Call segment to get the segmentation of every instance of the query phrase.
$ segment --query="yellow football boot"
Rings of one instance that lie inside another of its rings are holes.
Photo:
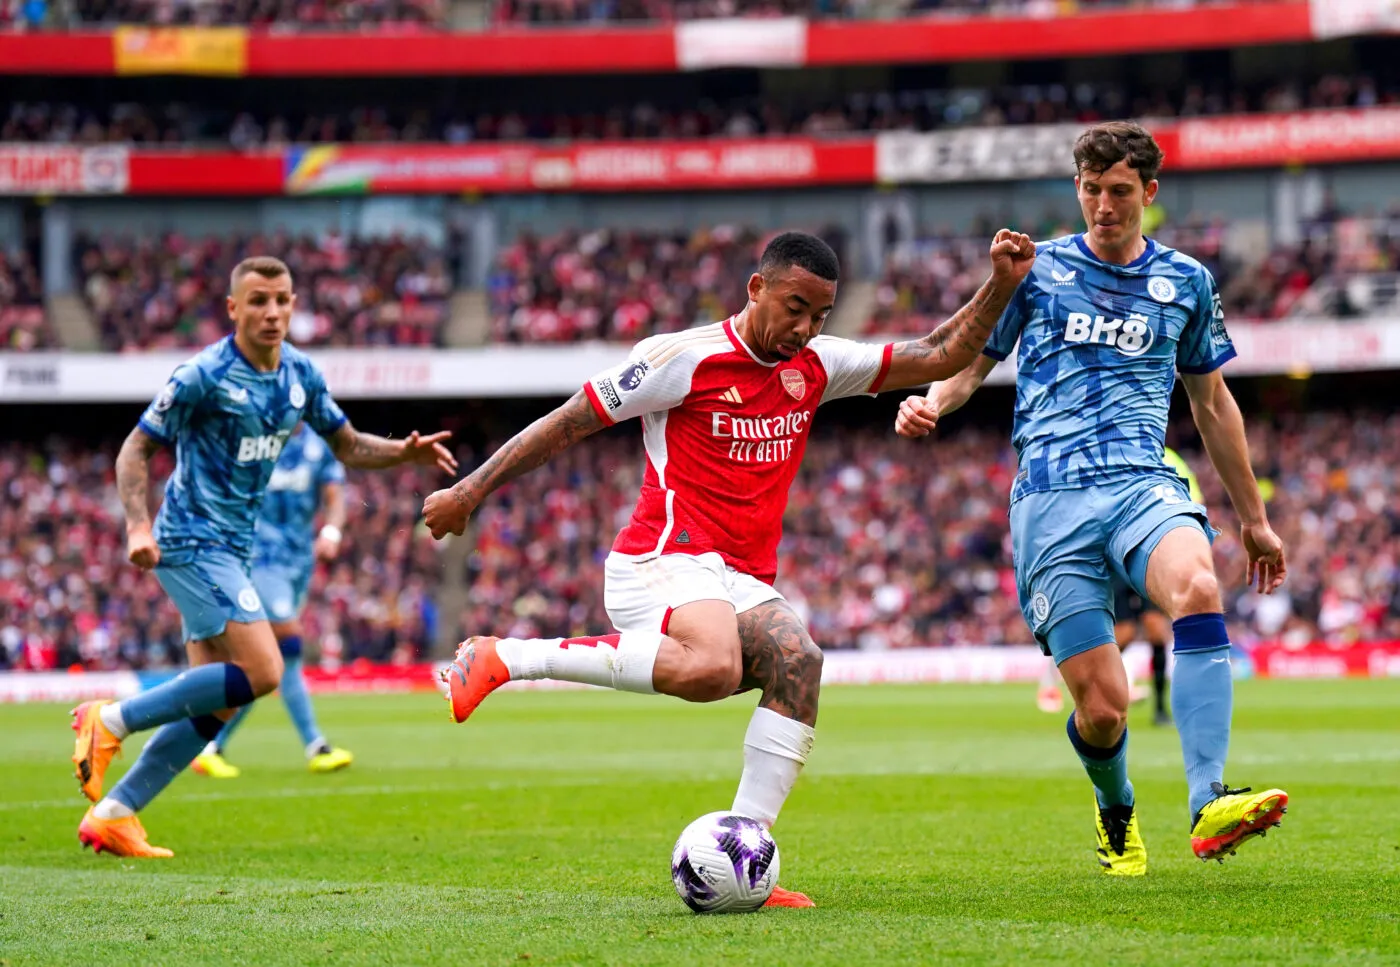
[[[1121,876],[1144,876],[1147,871],[1147,853],[1145,844],[1140,834],[1134,805],[1119,805],[1099,808],[1096,804],[1097,854],[1098,862],[1106,875]]]
[[[236,766],[230,763],[219,752],[205,752],[196,757],[192,764],[193,771],[201,775],[216,779],[231,779],[238,778],[241,774],[241,770]]]
[[[1225,855],[1234,855],[1238,847],[1248,839],[1264,835],[1269,828],[1281,825],[1281,817],[1287,810],[1288,794],[1280,789],[1271,789],[1256,794],[1249,788],[1229,789],[1222,783],[1216,782],[1211,784],[1216,796],[1197,813],[1191,833],[1191,846],[1195,855],[1203,860],[1215,859],[1222,863]]]
[[[311,772],[319,774],[335,772],[350,766],[353,761],[353,756],[349,751],[339,748],[333,748],[328,751],[312,756],[308,761],[308,767]]]

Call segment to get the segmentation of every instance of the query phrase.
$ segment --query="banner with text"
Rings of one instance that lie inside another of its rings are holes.
[[[168,75],[239,76],[245,73],[247,60],[247,31],[240,27],[157,27],[118,26],[112,33],[114,70],[117,75]]]
[[[1311,0],[1310,9],[1312,30],[1315,36],[1324,39],[1343,36],[1400,31],[1400,0]]]
[[[55,195],[120,194],[129,190],[130,152],[124,145],[86,148],[63,146],[0,144],[0,195]]]
[[[874,169],[871,140],[825,141],[809,138],[775,138],[691,141],[621,142],[559,145],[521,144],[377,146],[335,145],[291,149],[286,156],[286,191],[290,194],[337,193],[421,193],[707,189],[872,182]]]
[[[573,344],[483,347],[474,349],[312,348],[309,353],[325,373],[333,394],[345,399],[415,399],[536,397],[573,394],[592,375],[625,359],[630,347],[624,343]],[[1346,321],[1234,323],[1229,328],[1239,355],[1226,369],[1227,376],[1265,375],[1400,369],[1400,319]],[[61,352],[0,353],[0,402],[148,402],[164,386],[173,370],[190,356],[188,350],[121,354]],[[1014,366],[1005,363],[992,372],[989,383],[1010,383],[1014,378]]]

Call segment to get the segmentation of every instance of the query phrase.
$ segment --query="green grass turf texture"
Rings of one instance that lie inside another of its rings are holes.
[[[729,964],[987,963],[1204,964],[1400,963],[1400,681],[1250,682],[1238,685],[1230,782],[1287,788],[1293,803],[1282,827],[1219,866],[1190,855],[1179,749],[1174,730],[1153,728],[1142,705],[1135,710],[1130,759],[1151,867],[1145,880],[1103,877],[1095,863],[1091,790],[1064,736],[1063,718],[1036,711],[1031,686],[834,687],[825,691],[816,750],[776,829],[785,886],[810,892],[819,908],[712,917],[693,916],[672,892],[668,857],[675,836],[692,818],[731,803],[751,697],[700,707],[668,699],[594,692],[499,694],[466,726],[453,726],[435,695],[325,696],[316,702],[327,734],[358,756],[352,769],[332,776],[311,776],[280,704],[269,701],[250,718],[229,752],[245,776],[226,782],[185,774],[143,816],[153,842],[175,849],[175,860],[131,861],[81,852],[74,834],[85,805],[68,773],[72,742],[65,707],[0,705],[0,964]]]

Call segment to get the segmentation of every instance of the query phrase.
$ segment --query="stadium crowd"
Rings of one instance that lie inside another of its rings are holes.
[[[57,342],[45,311],[40,276],[29,253],[23,249],[7,250],[0,248],[0,350],[22,351],[52,348]]]
[[[292,320],[291,339],[299,345],[373,346],[390,345],[440,346],[452,284],[444,256],[424,240],[401,238],[347,238],[333,232],[314,237],[285,235],[193,239],[174,233],[148,238],[80,236],[75,242],[73,256],[84,299],[98,321],[104,348],[113,351],[204,346],[227,333],[228,269],[247,254],[274,254],[288,263],[297,281],[298,309]]]
[[[0,0],[0,29],[8,25],[30,29],[90,28],[94,25],[140,24],[164,26],[189,26],[238,25],[268,29],[358,30],[382,25],[436,27],[443,25],[446,5],[442,0]]]
[[[39,448],[9,442],[0,446],[0,667],[37,670],[79,666],[92,670],[165,668],[185,662],[180,617],[154,577],[127,563],[123,515],[114,484],[115,443],[92,450],[55,438]],[[349,521],[337,561],[317,567],[312,596],[304,621],[310,640],[319,641],[322,660],[409,661],[425,654],[436,628],[436,588],[441,547],[415,527],[422,495],[437,485],[424,468],[409,467],[375,473],[351,472],[346,493]],[[157,493],[173,467],[173,454],[161,450],[152,467],[152,491]]]
[[[778,585],[826,648],[882,649],[924,645],[1027,643],[1031,640],[1017,604],[1007,528],[1006,498],[1014,472],[1014,452],[1002,433],[970,429],[916,445],[888,433],[845,430],[813,438],[788,506]],[[1263,600],[1243,587],[1244,563],[1236,522],[1218,479],[1200,452],[1186,452],[1202,479],[1214,523],[1223,530],[1214,545],[1235,641],[1246,644],[1266,638],[1348,640],[1362,637],[1400,639],[1400,473],[1391,456],[1400,450],[1400,418],[1327,413],[1285,418],[1276,425],[1251,422],[1251,439],[1274,525],[1289,544],[1290,577],[1282,593]],[[462,633],[525,636],[595,633],[610,626],[602,604],[602,562],[614,534],[629,518],[643,466],[638,444],[606,436],[579,446],[487,502],[475,519],[476,549],[469,562],[473,604],[460,616]]]
[[[1014,454],[1003,432],[967,428],[914,445],[882,429],[838,427],[815,435],[791,494],[777,584],[826,648],[884,649],[923,645],[1024,643],[1030,640],[1015,599],[1005,501],[1014,469]],[[596,633],[609,627],[602,599],[602,562],[613,537],[630,516],[643,468],[638,440],[620,432],[591,439],[499,493],[480,510],[473,525],[475,545],[466,565],[471,604],[460,614],[439,617],[434,597],[441,574],[441,548],[415,524],[423,494],[435,484],[410,467],[387,474],[352,474],[348,494],[351,521],[339,561],[318,568],[305,621],[308,635],[331,660],[407,661],[424,654],[440,619],[455,622],[462,632],[523,636]],[[1280,594],[1266,600],[1246,591],[1236,522],[1219,481],[1201,453],[1184,451],[1200,475],[1214,523],[1222,529],[1214,550],[1235,641],[1400,639],[1400,467],[1400,417],[1326,412],[1250,422],[1251,445],[1274,525],[1288,543],[1290,578]],[[11,443],[0,449],[0,662],[15,668],[155,668],[181,662],[179,618],[154,579],[126,563],[121,514],[112,481],[113,445],[91,451],[59,440],[38,449]],[[169,472],[169,456],[162,455],[158,473]]]
[[[1183,7],[1210,0],[1012,0],[907,0],[883,6],[867,0],[496,0],[496,19],[506,23],[556,24],[573,23],[666,21],[727,17],[755,17],[803,16],[810,18],[854,18],[896,13],[992,14],[997,15],[1019,14],[1040,17],[1049,17],[1107,8],[1158,6]]]
[[[898,89],[857,92],[817,103],[796,97],[777,104],[771,97],[734,97],[720,101],[679,94],[670,102],[655,98],[590,111],[512,109],[482,111],[397,104],[359,105],[336,114],[285,106],[258,109],[243,103],[223,110],[177,102],[162,104],[119,102],[105,105],[14,101],[0,108],[0,141],[94,144],[113,142],[138,144],[217,143],[241,149],[299,143],[442,142],[737,137],[773,135],[840,136],[856,132],[1090,122],[1118,117],[1164,118],[1347,107],[1369,107],[1400,102],[1400,79],[1384,69],[1381,73],[1326,74],[1310,81],[1293,78],[1276,83],[1150,86],[1109,83],[1044,83],[985,88]]]
[[[542,238],[527,232],[501,250],[487,284],[494,340],[506,342],[562,342],[597,339],[631,342],[653,333],[674,331],[725,318],[745,305],[745,285],[765,239],[752,228],[720,225],[693,232],[655,232],[609,229],[568,233]],[[823,233],[839,254],[846,244],[839,229],[826,229]]]

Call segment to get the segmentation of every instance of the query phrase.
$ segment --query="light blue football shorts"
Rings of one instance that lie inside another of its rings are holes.
[[[1011,505],[1010,518],[1016,578],[1022,613],[1044,652],[1058,663],[1085,651],[1113,641],[1114,578],[1118,577],[1147,601],[1146,578],[1148,560],[1163,536],[1176,527],[1192,527],[1214,540],[1205,507],[1190,500],[1184,481],[1173,472],[1139,474],[1110,484],[1027,494]]]
[[[154,574],[181,614],[184,637],[187,642],[210,639],[222,633],[229,622],[249,623],[267,620],[260,597],[251,580],[247,562],[236,554],[217,548],[201,547],[183,563],[157,565]]]

